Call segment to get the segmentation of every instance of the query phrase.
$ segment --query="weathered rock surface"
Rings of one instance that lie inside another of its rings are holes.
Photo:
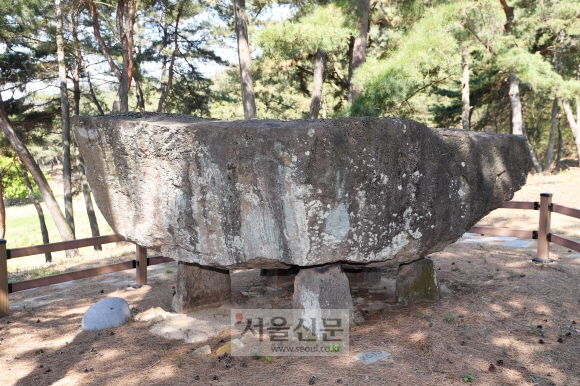
[[[103,299],[92,305],[84,314],[82,318],[82,326],[83,330],[98,330],[116,327],[121,325],[127,322],[131,316],[131,314],[128,302],[122,298],[115,297]]]
[[[129,114],[125,116],[73,117],[73,128],[80,150],[86,161],[87,176],[99,208],[114,231],[130,241],[149,248],[159,248],[164,255],[182,261],[209,266],[236,268],[285,268],[292,265],[309,266],[337,262],[396,266],[440,250],[456,240],[482,217],[508,200],[525,182],[530,161],[523,137],[431,128],[410,120],[378,118],[345,118],[330,120],[291,121],[258,120],[227,122],[158,114]]]
[[[440,295],[440,289],[433,263],[430,259],[423,258],[413,262],[399,266],[396,281],[396,293],[397,301],[404,304],[422,300],[438,300]]]

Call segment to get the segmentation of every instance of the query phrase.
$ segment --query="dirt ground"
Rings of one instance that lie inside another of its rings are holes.
[[[0,385],[308,385],[312,375],[316,377],[314,385],[459,385],[468,382],[479,385],[580,385],[580,254],[551,244],[551,256],[556,262],[543,265],[530,262],[535,253],[535,241],[468,235],[432,257],[441,286],[441,300],[404,306],[397,304],[394,297],[394,270],[385,270],[383,277],[384,289],[379,291],[355,290],[353,294],[359,322],[350,332],[350,355],[345,357],[273,357],[271,361],[235,356],[228,365],[216,355],[193,356],[191,351],[207,343],[188,344],[181,340],[169,340],[151,333],[147,323],[132,321],[115,329],[92,332],[81,331],[81,317],[91,304],[107,297],[124,297],[135,314],[155,306],[169,311],[175,282],[176,262],[149,267],[149,286],[127,291],[127,285],[134,282],[134,273],[129,271],[10,294],[11,315],[0,319]],[[572,169],[555,176],[531,176],[523,190],[516,194],[515,200],[536,201],[542,191],[553,192],[555,203],[580,208],[580,170]],[[528,229],[537,229],[537,211],[496,210],[479,224]],[[580,239],[580,221],[554,215],[552,222],[554,232]],[[351,357],[358,352],[389,351],[394,362],[363,365]],[[213,352],[231,339],[227,333],[208,340]],[[237,293],[233,296],[243,307],[244,297]],[[286,291],[278,296],[289,298],[291,294]],[[263,304],[270,299],[260,294]]]

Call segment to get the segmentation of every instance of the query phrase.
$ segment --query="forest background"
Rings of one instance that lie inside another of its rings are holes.
[[[82,159],[70,134],[69,116],[148,111],[179,113],[229,120],[244,119],[309,119],[349,116],[381,116],[411,118],[430,126],[521,135],[526,137],[536,173],[559,172],[565,159],[578,159],[580,145],[580,2],[573,0],[457,0],[349,0],[323,1],[165,0],[0,0],[0,125],[4,133],[0,147],[0,235],[3,239],[6,226],[4,204],[34,203],[45,243],[49,238],[40,200],[44,203],[63,241],[76,238],[72,198],[82,193],[93,236],[100,234]],[[47,169],[55,166],[62,171],[64,211],[47,181]]]

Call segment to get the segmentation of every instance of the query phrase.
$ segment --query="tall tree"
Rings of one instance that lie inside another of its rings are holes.
[[[39,224],[44,245],[49,243],[49,236],[48,231],[45,220],[43,210],[35,194],[30,180],[28,174],[24,165],[20,161],[20,168],[23,180],[27,190],[29,199],[35,208],[39,220]],[[52,256],[50,252],[46,252],[45,255],[45,261],[48,263],[52,262]]]
[[[360,90],[356,90],[353,86],[352,81],[353,72],[358,69],[365,61],[370,17],[370,0],[358,0],[356,3],[355,11],[357,18],[357,25],[358,35],[355,37],[351,37],[348,79],[349,90],[348,91],[348,98],[349,104],[360,92]]]
[[[78,147],[79,146],[75,147],[76,151],[77,167],[80,177],[81,187],[83,194],[87,215],[89,222],[92,237],[96,237],[100,236],[100,232],[92,200],[90,187],[87,180],[83,156],[78,151]],[[94,246],[94,250],[102,250],[102,246],[98,244]]]
[[[326,65],[327,58],[327,54],[324,50],[319,48],[316,52],[314,72],[313,80],[312,95],[311,101],[309,118],[314,119],[318,118],[319,113],[321,105],[323,83],[324,81],[324,72]]]
[[[240,77],[244,115],[245,119],[252,119],[256,118],[256,107],[251,66],[251,57],[248,40],[247,19],[245,8],[245,0],[234,0],[235,31],[236,33],[238,53]]]
[[[4,182],[3,180],[13,166],[16,159],[14,159],[7,165],[3,166],[0,172],[0,239],[4,239],[6,231],[6,210],[5,206],[3,188],[4,190]]]
[[[56,19],[56,34],[57,52],[60,87],[61,120],[62,124],[62,167],[65,216],[74,238],[75,231],[73,205],[72,198],[72,175],[70,145],[70,126],[67,81],[64,46],[63,31],[63,18],[61,0],[54,0]]]
[[[463,105],[461,119],[462,117],[462,127],[465,131],[470,129],[470,106],[469,83],[469,75],[468,52],[467,46],[465,43],[462,47],[462,68],[463,70],[461,79],[461,83],[462,105]]]
[[[167,70],[167,77],[166,81],[162,80],[161,87],[161,95],[158,102],[158,106],[157,111],[162,112],[165,101],[171,91],[173,84],[174,70],[176,58],[178,54],[179,50],[179,45],[178,41],[179,37],[179,23],[183,13],[184,6],[184,2],[180,2],[175,23],[173,41],[173,50],[169,62],[169,66]],[[162,70],[162,79],[163,78],[164,74],[165,61],[164,61]],[[255,116],[255,105],[254,107],[254,118]],[[241,66],[241,60],[240,62],[240,68]],[[251,78],[250,83],[251,85]]]
[[[74,236],[62,212],[46,179],[40,168],[10,123],[6,114],[4,107],[4,103],[0,93],[0,125],[6,137],[20,160],[31,174],[35,182],[52,217],[60,236],[63,241],[73,240]],[[69,256],[76,253],[73,251],[67,251]]]
[[[281,23],[271,24],[263,28],[258,36],[258,41],[266,56],[272,57],[277,60],[284,59],[292,60],[298,56],[304,55],[314,59],[314,68],[310,72],[313,76],[309,117],[313,119],[318,117],[322,99],[322,89],[327,58],[328,54],[339,50],[348,43],[349,36],[354,32],[346,24],[345,16],[338,7],[330,5],[316,7],[311,13],[292,22],[286,21]]]
[[[549,174],[551,165],[553,160],[553,156],[554,144],[560,111],[559,108],[559,100],[558,96],[554,96],[550,125],[549,139],[546,153],[544,169],[543,168],[544,174]],[[562,62],[563,46],[565,38],[565,31],[561,30],[558,35],[558,44],[554,54],[554,65],[558,74],[562,75]]]
[[[523,135],[523,130],[522,107],[520,98],[519,79],[515,73],[511,73],[509,77],[509,92],[511,111],[511,132],[515,135]],[[504,11],[506,18],[506,22],[504,25],[505,35],[511,34],[514,17],[514,8],[509,6],[505,0],[499,0]]]
[[[119,82],[118,94],[113,106],[113,112],[125,112],[129,111],[128,100],[128,96],[134,72],[133,49],[133,28],[135,20],[136,6],[136,0],[118,0],[116,14],[116,27],[121,46],[122,62],[121,68],[116,64],[110,53],[110,51],[101,35],[98,11],[93,0],[87,0],[90,12],[92,16],[94,35],[103,55]]]
[[[579,161],[580,159],[580,99],[576,96],[576,118],[575,118],[569,103],[566,98],[562,98],[562,104],[570,127],[574,137],[576,147]]]

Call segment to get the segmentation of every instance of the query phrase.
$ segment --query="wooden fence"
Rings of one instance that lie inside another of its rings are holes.
[[[580,242],[575,241],[568,238],[551,233],[551,213],[553,212],[580,219],[580,210],[552,203],[552,193],[541,193],[539,202],[529,202],[511,201],[504,204],[501,208],[532,210],[539,210],[538,230],[526,230],[477,226],[472,227],[468,232],[484,235],[507,236],[528,239],[537,239],[537,255],[533,260],[537,262],[549,262],[549,243],[552,242],[572,250],[580,252]]]
[[[161,256],[147,257],[147,249],[136,244],[136,252],[134,260],[87,269],[69,272],[17,282],[8,283],[7,259],[19,258],[43,253],[60,251],[116,242],[125,241],[124,237],[117,235],[109,235],[82,239],[11,249],[7,249],[6,240],[0,239],[0,317],[9,315],[9,305],[8,294],[29,289],[75,280],[97,276],[129,269],[136,269],[136,283],[142,285],[147,284],[147,266],[174,261],[170,258]]]
[[[147,257],[147,249],[136,244],[136,255],[134,260],[99,267],[60,274],[13,283],[8,282],[7,260],[34,255],[102,244],[124,241],[124,238],[118,235],[110,235],[11,249],[6,249],[6,240],[0,239],[0,317],[9,315],[9,306],[8,293],[55,284],[68,281],[81,279],[129,269],[136,269],[136,283],[142,285],[147,284],[147,266],[173,261],[173,259],[161,256]],[[549,257],[549,243],[552,242],[570,249],[580,252],[580,242],[550,233],[551,213],[558,213],[580,219],[580,210],[552,203],[552,193],[542,193],[539,202],[527,202],[511,201],[504,204],[501,208],[532,210],[539,210],[538,230],[524,230],[505,228],[474,226],[468,232],[485,235],[508,236],[529,239],[537,239],[537,256],[534,261],[546,262]]]

